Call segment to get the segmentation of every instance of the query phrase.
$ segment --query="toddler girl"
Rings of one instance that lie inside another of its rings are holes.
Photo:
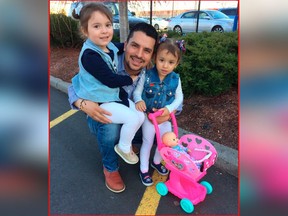
[[[183,95],[180,78],[178,74],[173,71],[177,66],[181,58],[181,51],[185,51],[183,41],[175,41],[164,36],[161,39],[157,51],[155,59],[155,67],[150,70],[143,76],[141,78],[133,95],[137,110],[148,113],[156,109],[162,110],[163,111],[162,115],[169,114],[177,109],[183,103]],[[140,152],[140,179],[144,185],[149,186],[153,184],[152,178],[149,173],[149,159],[152,146],[154,141],[155,131],[153,124],[149,120],[147,114],[142,126],[143,140]],[[154,157],[151,166],[158,171],[159,174],[164,175],[168,175],[168,170],[160,163],[162,159],[158,149],[156,148]],[[170,121],[167,121],[159,124],[160,134],[161,138],[165,132],[171,131],[172,127]]]

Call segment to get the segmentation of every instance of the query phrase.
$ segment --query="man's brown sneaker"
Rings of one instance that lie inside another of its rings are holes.
[[[104,171],[105,181],[106,187],[111,191],[115,193],[119,193],[124,191],[125,189],[125,185],[118,171],[109,172],[104,166],[103,173]]]

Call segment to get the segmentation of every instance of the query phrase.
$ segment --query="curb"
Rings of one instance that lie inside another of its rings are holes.
[[[54,77],[50,75],[50,85],[55,88],[67,94],[68,94],[68,87],[70,84],[71,83],[65,82],[62,80],[58,78]]]
[[[207,139],[208,140],[212,143],[217,150],[218,155],[216,163],[214,165],[218,168],[238,178],[238,151],[232,148],[223,145],[211,140]],[[61,79],[54,77],[50,75],[50,85],[55,88],[67,94],[68,94],[68,87],[70,83],[62,81]],[[178,129],[180,138],[183,134],[188,134],[193,132],[191,132],[187,131],[179,127]]]

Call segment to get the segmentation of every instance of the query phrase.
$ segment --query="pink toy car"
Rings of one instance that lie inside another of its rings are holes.
[[[207,169],[215,163],[217,155],[217,153],[213,145],[205,139],[195,134],[189,134],[182,136],[179,140],[179,145],[189,149],[189,154],[182,152],[176,150],[163,144],[161,139],[158,125],[155,118],[163,113],[157,110],[157,112],[149,114],[149,119],[153,122],[155,129],[158,149],[165,163],[166,168],[170,170],[170,174],[169,179],[165,183],[161,182],[156,185],[156,189],[159,194],[163,196],[170,192],[181,199],[180,204],[183,210],[187,213],[192,213],[195,205],[204,200],[207,194],[211,194],[213,190],[211,184],[206,181],[198,182],[206,173]],[[171,117],[174,132],[178,138],[178,129],[176,119],[174,113],[171,113]]]

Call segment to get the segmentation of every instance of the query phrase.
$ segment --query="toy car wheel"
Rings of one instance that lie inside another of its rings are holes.
[[[187,213],[192,213],[194,210],[194,206],[190,200],[186,198],[185,198],[181,200],[180,203],[181,208]]]
[[[207,192],[207,194],[211,194],[213,190],[213,189],[212,185],[208,182],[206,181],[202,181],[200,184],[204,186],[206,188]]]
[[[162,196],[163,196],[167,195],[168,191],[168,189],[166,185],[162,182],[160,182],[156,184],[156,189],[158,193]]]

